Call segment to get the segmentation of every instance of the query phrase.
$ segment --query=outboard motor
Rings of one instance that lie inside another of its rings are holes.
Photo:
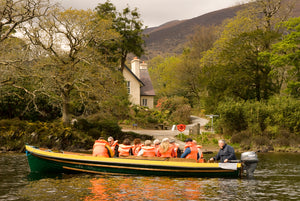
[[[243,167],[246,171],[246,174],[249,179],[250,176],[250,178],[254,176],[254,172],[257,166],[258,160],[257,154],[255,152],[251,151],[249,152],[245,152],[241,154],[241,160],[243,163]]]

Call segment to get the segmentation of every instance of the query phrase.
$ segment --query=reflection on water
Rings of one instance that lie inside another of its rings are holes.
[[[255,173],[255,179],[250,180],[246,179],[203,178],[181,178],[159,177],[132,176],[116,175],[96,175],[84,174],[68,175],[64,174],[56,175],[43,175],[29,174],[28,165],[24,155],[0,155],[0,200],[82,200],[86,201],[95,200],[221,200],[300,200],[300,167],[299,154],[269,154],[259,154],[260,163]]]

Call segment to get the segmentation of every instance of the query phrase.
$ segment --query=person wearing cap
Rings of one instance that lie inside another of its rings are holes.
[[[170,139],[170,145],[173,146],[174,151],[175,155],[174,158],[175,158],[179,157],[179,159],[181,155],[181,151],[179,147],[179,144],[175,143],[175,139]]]
[[[193,142],[194,141],[190,138],[188,138],[184,141],[186,142],[185,149],[184,153],[181,156],[181,158],[184,158],[193,159],[197,161],[198,161],[199,157],[199,155],[197,147]]]
[[[219,144],[220,149],[218,153],[215,157],[211,158],[210,161],[214,161],[219,160],[222,162],[220,163],[227,163],[229,159],[230,160],[236,160],[236,158],[234,148],[229,145],[226,144],[225,139],[224,141],[223,139],[218,141],[218,146]]]
[[[114,155],[114,154],[109,145],[108,146],[108,142],[102,137],[101,137],[97,140],[96,140],[93,146],[93,156],[104,157],[113,157]]]
[[[171,146],[169,142],[169,138],[164,138],[159,146],[158,153],[158,157],[168,158],[176,156],[175,155],[175,154],[173,146]]]
[[[155,147],[151,146],[151,142],[152,143],[150,140],[146,140],[144,144],[145,144],[141,149],[138,154],[137,156],[148,156],[155,157],[156,153],[155,155]]]
[[[118,147],[119,148],[118,140],[115,141],[113,137],[111,136],[109,137],[108,138],[108,143],[114,153],[115,157],[119,157]]]

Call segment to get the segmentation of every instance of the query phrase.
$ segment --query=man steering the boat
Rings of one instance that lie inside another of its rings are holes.
[[[227,144],[226,143],[224,139],[218,141],[218,146],[219,144],[220,149],[218,153],[215,157],[210,158],[210,161],[214,161],[219,160],[223,163],[227,163],[230,160],[236,160],[235,151],[234,153],[234,148]]]

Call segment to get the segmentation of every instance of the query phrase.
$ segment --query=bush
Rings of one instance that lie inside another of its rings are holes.
[[[30,122],[22,121],[14,119],[14,120],[0,120],[1,129],[0,142],[0,147],[6,147],[6,150],[17,151],[23,151],[25,143],[33,145],[38,146],[49,148],[64,149],[75,149],[80,148],[91,149],[94,140],[83,132],[79,130],[73,129],[69,127],[64,127],[60,121],[54,122]]]
[[[265,136],[256,136],[253,138],[253,143],[254,141],[255,145],[260,146],[266,145],[270,145],[270,140]]]
[[[247,131],[241,131],[243,132],[233,134],[231,138],[231,142],[234,143],[236,143],[249,144],[249,143],[251,140],[252,135],[249,131],[245,130]]]
[[[300,134],[300,101],[289,97],[276,96],[267,101],[239,101],[227,100],[219,104],[215,112],[215,114],[221,115],[215,120],[216,130],[222,130],[225,135],[231,136],[232,142],[246,144],[248,143],[242,140],[251,141],[250,135],[254,137],[252,139],[256,145],[261,145],[266,144],[266,141],[270,141],[276,138],[275,142],[279,145],[286,146],[289,144],[291,146],[290,140],[286,140],[285,133],[298,137]],[[294,142],[292,146],[297,146]]]
[[[176,138],[182,141],[183,141],[187,140],[185,139],[189,137],[185,135],[186,134],[180,133],[174,137],[176,137]]]

